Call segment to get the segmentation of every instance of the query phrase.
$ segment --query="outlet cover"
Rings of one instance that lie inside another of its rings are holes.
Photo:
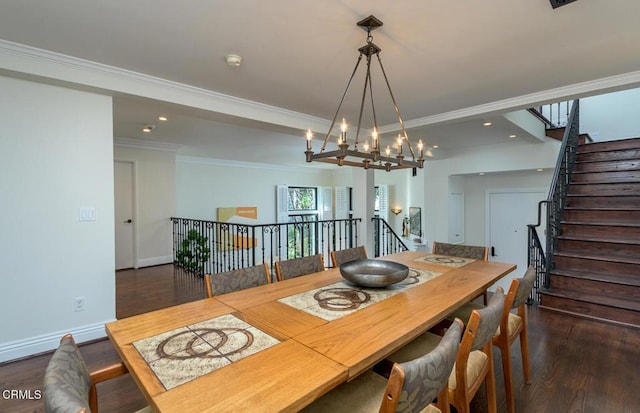
[[[74,300],[74,310],[75,312],[84,311],[85,309],[85,297],[81,296],[79,297],[75,297]]]

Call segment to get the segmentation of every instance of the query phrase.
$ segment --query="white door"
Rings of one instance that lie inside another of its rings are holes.
[[[531,189],[533,190],[492,190],[487,193],[487,244],[490,248],[489,259],[495,261],[513,263],[517,265],[516,270],[496,283],[491,289],[492,291],[498,285],[502,287],[506,293],[513,278],[518,278],[523,276],[527,266],[528,244],[528,224],[536,224],[538,202],[546,198],[545,190]]]
[[[135,267],[134,256],[134,207],[133,187],[134,171],[132,162],[114,161],[114,198],[115,220],[115,264],[116,270],[120,269],[131,268]]]

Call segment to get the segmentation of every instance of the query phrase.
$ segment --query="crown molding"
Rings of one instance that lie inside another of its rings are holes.
[[[170,143],[151,141],[133,139],[121,138],[116,137],[114,140],[114,146],[130,148],[151,150],[155,150],[175,152],[182,148],[182,145]]]
[[[474,117],[498,112],[511,111],[528,108],[544,104],[573,99],[598,92],[603,93],[634,85],[640,85],[640,71],[628,73],[574,84],[497,101],[425,117],[409,120],[404,122],[407,129]],[[382,133],[394,132],[400,130],[400,125],[396,123],[382,126],[378,129]]]
[[[319,130],[328,128],[330,124],[328,120],[302,113],[228,95],[209,90],[87,60],[0,39],[0,69],[46,78],[101,90],[139,96],[184,105],[215,112],[303,130],[310,128]]]
[[[313,166],[309,167],[280,165],[264,163],[242,161],[192,156],[178,155],[176,158],[176,162],[203,164],[228,167],[236,167],[258,169],[265,169],[292,172],[311,173],[309,172],[316,173],[320,170],[329,170],[326,168],[320,168]]]

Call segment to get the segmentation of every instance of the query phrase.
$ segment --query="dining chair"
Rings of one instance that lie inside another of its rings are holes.
[[[503,312],[499,328],[493,338],[493,345],[499,348],[501,355],[507,405],[507,412],[515,413],[515,397],[510,349],[511,345],[520,337],[521,357],[523,369],[524,382],[530,384],[530,367],[528,346],[526,301],[532,290],[536,276],[535,269],[530,265],[522,278],[513,279],[506,296]],[[472,311],[482,308],[481,304],[473,303],[467,303],[450,315],[448,319],[455,319],[468,320]],[[511,311],[516,310],[517,314]]]
[[[486,382],[486,389],[488,408],[489,413],[496,413],[497,409],[496,394],[496,385],[493,367],[492,338],[499,326],[504,307],[505,299],[502,288],[498,287],[486,307],[472,311],[462,338],[455,365],[449,377],[448,386],[448,397],[449,401],[459,413],[468,413],[470,409],[470,402],[482,384]],[[431,350],[434,342],[438,336],[428,332],[418,337],[396,352],[389,356],[389,360],[397,363],[412,359]]]
[[[126,366],[121,362],[90,373],[82,356],[71,334],[63,336],[58,347],[49,362],[44,375],[44,387],[43,396],[46,413],[83,413],[87,412],[98,413],[98,404],[96,384],[128,373]],[[145,407],[136,413],[152,413],[151,407]]]
[[[276,276],[278,281],[283,281],[283,280],[317,272],[324,271],[324,263],[322,254],[316,254],[316,255],[283,261],[279,261],[275,262],[275,266]]]
[[[330,253],[333,268],[338,268],[341,264],[358,259],[367,259],[367,253],[364,245],[352,248],[332,251]]]
[[[438,336],[432,351],[411,361],[393,364],[387,379],[371,370],[366,371],[351,381],[343,384],[321,397],[301,411],[309,413],[317,412],[321,413],[386,412],[413,412],[432,413],[449,412],[449,406],[446,385],[458,354],[463,326],[461,321],[457,319],[442,338]],[[437,395],[438,399],[437,407],[431,403]]]
[[[474,246],[458,244],[452,244],[434,241],[432,248],[432,254],[445,255],[457,257],[488,261],[488,247],[484,246]],[[487,291],[486,290],[473,299],[483,296],[483,304],[487,306],[488,296]]]
[[[208,298],[218,295],[241,290],[270,283],[271,281],[270,273],[266,263],[253,266],[215,274],[205,274],[205,287]]]

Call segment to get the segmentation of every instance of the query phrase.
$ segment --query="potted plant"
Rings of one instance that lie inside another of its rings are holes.
[[[210,255],[210,249],[208,245],[208,237],[204,236],[194,229],[188,231],[187,236],[181,243],[180,248],[176,254],[178,264],[184,268],[202,277],[204,274],[204,264],[209,261]]]

